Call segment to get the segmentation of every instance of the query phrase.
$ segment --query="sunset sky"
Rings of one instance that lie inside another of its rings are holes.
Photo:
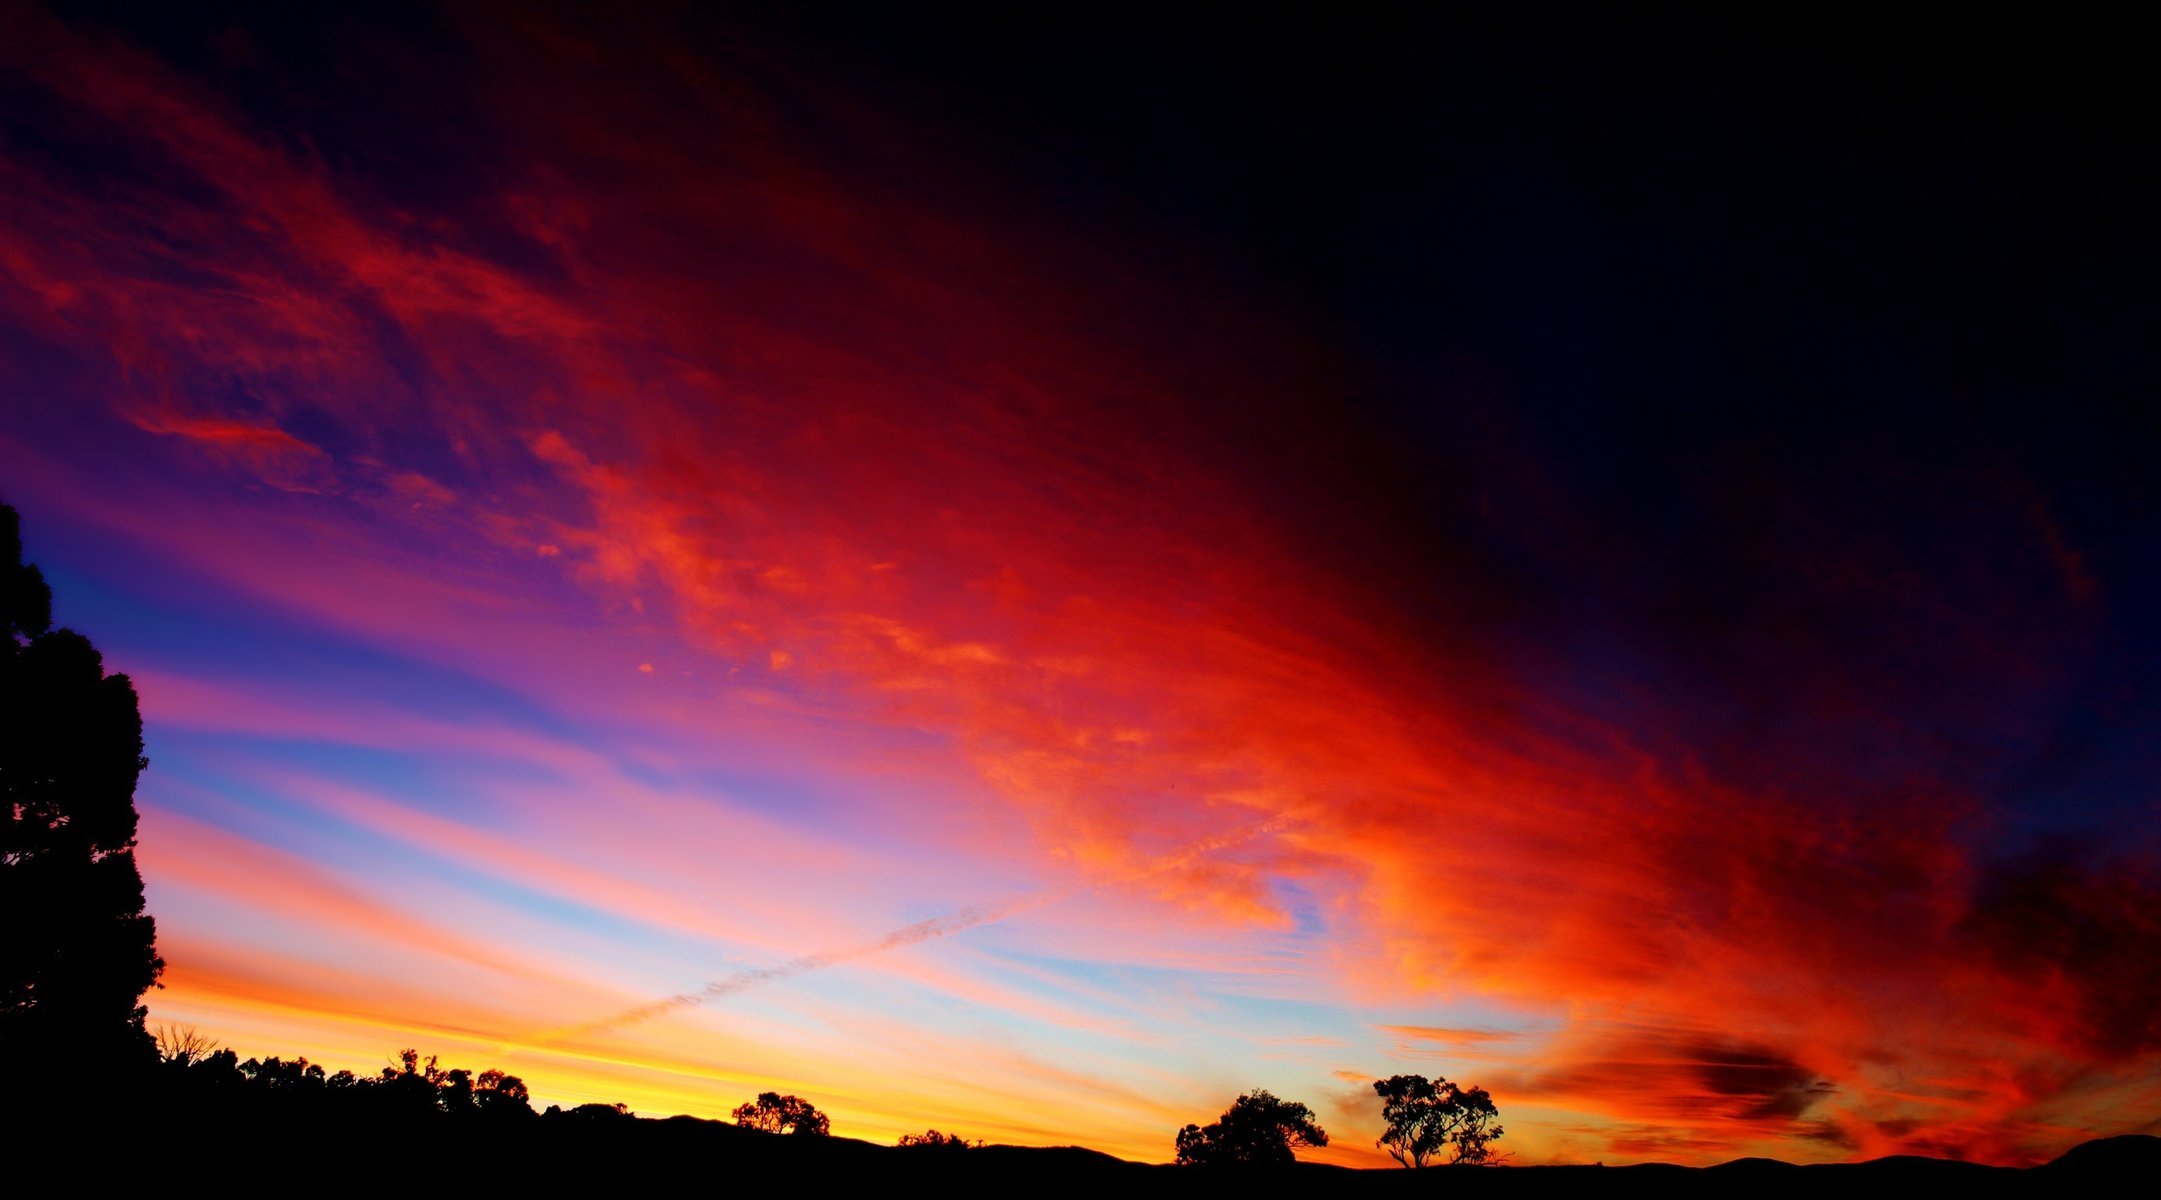
[[[1728,28],[1617,10],[1355,8],[1278,21],[1230,7],[1065,7],[980,21],[913,8],[724,14],[712,6],[402,5],[25,5],[0,2],[0,487],[69,624],[136,682],[147,727],[140,860],[168,969],[149,1011],[235,1047],[372,1072],[403,1046],[523,1075],[539,1101],[718,1117],[759,1090],[800,1093],[867,1140],[936,1128],[1166,1161],[1174,1131],[1256,1086],[1311,1104],[1336,1141],[1312,1159],[1384,1166],[1372,1079],[1413,1071],[1488,1087],[1518,1163],[1944,1154],[2023,1164],[2097,1135],[2161,1129],[2161,384],[2150,75],[2107,30],[1837,28],[1812,18]]]

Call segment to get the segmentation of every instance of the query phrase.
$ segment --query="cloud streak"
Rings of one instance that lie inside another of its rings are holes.
[[[710,982],[699,990],[677,994],[592,1021],[545,1031],[521,1042],[504,1046],[504,1054],[526,1047],[539,1047],[648,1020],[682,1009],[702,1006],[755,988],[971,930],[1024,912],[1065,901],[1084,889],[1068,889],[998,902],[968,906],[903,926],[875,940],[849,948],[800,956],[773,967],[745,969]],[[1285,826],[1291,818],[1285,815],[1201,840],[1140,870],[1092,887],[1132,884],[1157,874],[1185,870],[1204,857],[1266,835]]]
[[[700,1006],[761,986],[972,929],[1045,901],[1039,900],[967,907],[902,927],[874,941],[851,948],[802,956],[773,967],[742,970],[709,983],[697,991],[681,993],[589,1022],[546,1031],[526,1041],[505,1046],[502,1053],[510,1053],[527,1046],[545,1046],[574,1037],[611,1030],[654,1018],[678,1009]]]

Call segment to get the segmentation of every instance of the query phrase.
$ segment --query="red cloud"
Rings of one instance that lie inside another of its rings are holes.
[[[185,438],[204,446],[213,456],[223,459],[265,483],[289,491],[318,491],[331,480],[324,450],[274,426],[222,418],[193,418],[167,413],[145,412],[132,415],[133,424],[148,432]]]

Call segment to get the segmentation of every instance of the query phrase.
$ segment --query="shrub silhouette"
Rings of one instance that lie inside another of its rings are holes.
[[[1497,1108],[1484,1088],[1462,1087],[1444,1078],[1434,1081],[1420,1075],[1399,1075],[1375,1082],[1373,1087],[1382,1100],[1386,1131],[1376,1144],[1409,1169],[1426,1166],[1427,1160],[1445,1149],[1451,1150],[1450,1164],[1483,1164],[1492,1160],[1491,1142],[1503,1136],[1504,1130],[1497,1123]]]
[[[51,593],[37,567],[23,563],[18,513],[0,504],[0,915],[0,1058],[21,1081],[65,1070],[78,1079],[90,1068],[147,1067],[156,1055],[139,1000],[163,970],[133,851],[138,821],[133,792],[145,761],[137,695],[125,674],[106,675],[98,650],[78,632],[51,629]]]
[[[933,1128],[920,1135],[904,1134],[898,1140],[898,1147],[914,1149],[962,1150],[981,1146],[980,1139],[972,1143],[961,1136],[943,1133]]]
[[[752,1101],[737,1107],[731,1115],[738,1125],[771,1133],[805,1136],[826,1136],[829,1131],[829,1118],[811,1104],[799,1097],[771,1092],[761,1093]]]
[[[1175,1136],[1176,1160],[1181,1165],[1216,1166],[1253,1165],[1287,1165],[1295,1161],[1294,1146],[1326,1147],[1329,1137],[1316,1123],[1311,1109],[1303,1103],[1284,1101],[1263,1089],[1240,1095],[1218,1121],[1204,1127],[1188,1124]]]
[[[544,1115],[550,1118],[565,1118],[584,1121],[619,1122],[636,1120],[634,1116],[622,1102],[611,1104],[595,1102],[578,1105],[568,1111],[551,1105]]]

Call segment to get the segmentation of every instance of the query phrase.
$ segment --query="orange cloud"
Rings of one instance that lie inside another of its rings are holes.
[[[514,963],[499,951],[468,942],[334,880],[317,867],[295,857],[165,810],[147,810],[139,861],[164,886],[176,886],[217,895],[286,918],[404,948],[416,949],[487,969],[533,979],[547,978],[530,967]]]

